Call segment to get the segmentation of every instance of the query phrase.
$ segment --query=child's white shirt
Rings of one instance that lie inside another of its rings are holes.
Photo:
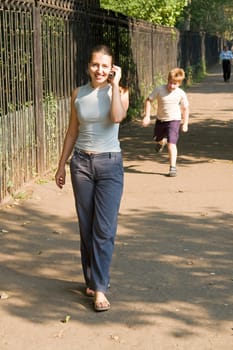
[[[181,111],[181,107],[186,108],[184,107],[188,107],[189,104],[186,93],[180,88],[178,87],[174,90],[170,92],[169,91],[168,92],[167,85],[161,85],[161,86],[154,88],[153,92],[148,97],[150,101],[155,101],[153,100],[157,99],[157,119],[158,119],[162,121],[181,120],[182,115]]]

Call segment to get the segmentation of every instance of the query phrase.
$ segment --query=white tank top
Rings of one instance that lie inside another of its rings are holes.
[[[77,96],[74,102],[77,110],[78,119],[80,124],[79,127],[79,134],[75,144],[75,148],[83,150],[96,152],[100,153],[105,152],[121,152],[120,145],[118,138],[119,128],[119,123],[113,123],[110,119],[110,107],[112,95],[112,88],[110,84],[102,88],[93,88],[89,82],[88,84],[84,85],[79,88]]]

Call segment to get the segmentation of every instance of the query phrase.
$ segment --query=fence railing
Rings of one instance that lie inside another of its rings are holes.
[[[197,65],[205,57],[207,64],[211,64],[217,61],[220,42],[218,37],[193,33],[180,33],[177,29],[153,25],[98,8],[98,1],[26,0],[2,0],[0,4],[0,24],[1,28],[0,39],[0,202],[9,195],[13,195],[25,183],[48,170],[52,169],[57,162],[69,117],[70,97],[73,88],[87,81],[86,63],[89,50],[94,44],[104,43],[110,46],[115,54],[116,63],[121,64],[123,73],[122,82],[130,88],[130,116],[140,112],[140,103],[153,84],[160,82],[171,68],[178,65],[186,68],[191,65]]]

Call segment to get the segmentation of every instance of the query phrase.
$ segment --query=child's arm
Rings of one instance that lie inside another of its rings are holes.
[[[149,98],[147,98],[145,102],[144,109],[145,116],[144,117],[142,121],[143,128],[144,127],[145,127],[149,125],[150,123],[151,106],[151,102]]]
[[[186,106],[182,108],[182,124],[181,128],[183,132],[187,132],[188,130],[189,114],[189,106]]]

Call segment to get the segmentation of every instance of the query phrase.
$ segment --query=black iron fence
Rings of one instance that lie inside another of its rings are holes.
[[[129,117],[140,113],[140,103],[153,84],[161,82],[172,67],[179,65],[185,68],[198,65],[204,58],[209,65],[217,61],[220,42],[219,38],[198,33],[180,33],[176,29],[154,25],[100,9],[97,1],[25,0],[2,0],[0,4],[0,175],[0,201],[16,192],[24,183],[52,168],[57,163],[69,117],[70,94],[74,87],[87,81],[86,64],[89,50],[94,44],[105,43],[114,50],[116,63],[122,66],[124,84],[128,86],[130,91],[130,108]]]

